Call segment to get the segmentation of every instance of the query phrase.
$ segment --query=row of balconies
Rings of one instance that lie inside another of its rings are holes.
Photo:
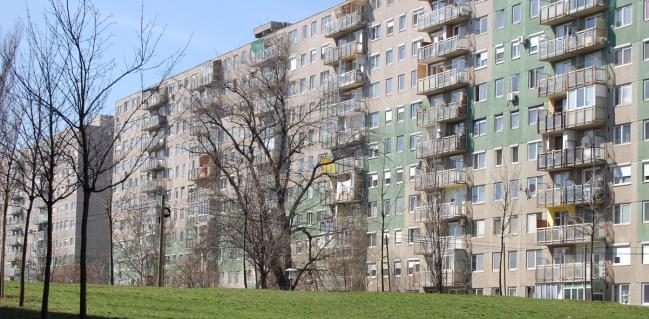
[[[602,241],[606,239],[605,230],[601,227],[597,226],[593,227],[593,225],[587,223],[585,224],[577,224],[556,226],[537,228],[537,232],[536,241],[537,245],[553,246],[557,245],[576,244],[583,244],[591,242],[591,238],[595,241]]]
[[[466,186],[467,182],[467,177],[466,172],[462,169],[449,169],[447,170],[442,170],[434,172],[419,172],[415,177],[415,190],[420,191],[432,191],[446,188],[462,186]]]
[[[459,69],[450,69],[442,72],[427,76],[418,80],[417,83],[417,94],[422,95],[433,95],[452,90],[468,85],[470,80],[468,71]]]
[[[570,185],[559,187],[550,188],[545,185],[539,185],[539,188],[537,192],[537,206],[541,208],[548,208],[569,205],[597,205],[602,203],[605,199],[605,186],[601,183],[588,183],[590,184],[574,185]]]
[[[546,171],[550,172],[568,169],[585,167],[598,166],[606,163],[606,148],[593,146],[591,147],[580,146],[580,147],[546,151],[537,155],[537,169],[540,171]]]
[[[564,96],[568,91],[587,86],[597,84],[606,84],[608,81],[608,70],[604,67],[599,67],[594,66],[571,71],[566,73],[543,79],[540,79],[538,85],[538,96],[543,97],[552,98]]]
[[[435,126],[440,123],[460,121],[466,119],[467,115],[467,107],[465,98],[461,98],[459,102],[452,102],[444,106],[430,107],[420,108],[417,112],[417,126],[422,127],[430,127]]]
[[[470,51],[470,46],[469,37],[465,35],[458,35],[442,40],[426,45],[422,47],[418,50],[418,63],[423,64],[429,64],[439,62],[443,60],[466,54]]]
[[[461,23],[468,20],[472,14],[468,4],[448,4],[450,5],[438,9],[424,15],[420,15],[418,19],[418,31],[429,33],[442,29],[445,25]]]
[[[553,39],[548,39],[539,43],[538,55],[540,61],[554,62],[570,58],[574,56],[584,54],[604,48],[607,44],[607,37],[606,26],[602,26],[579,31],[574,34],[569,35]]]
[[[416,149],[416,157],[419,159],[426,159],[436,157],[448,156],[465,152],[467,148],[467,139],[465,134],[458,134],[439,138],[428,141],[424,141],[422,140],[418,141]]]
[[[586,129],[601,126],[606,122],[605,103],[600,103],[596,102],[593,106],[578,108],[555,113],[539,117],[538,130],[540,134],[561,134],[564,130],[569,129],[575,130],[578,129]]]
[[[540,24],[551,26],[558,25],[577,18],[593,14],[607,9],[607,0],[560,0],[548,4],[540,8]]]
[[[363,43],[358,41],[353,41],[337,47],[327,47],[324,51],[322,55],[322,60],[325,65],[337,65],[340,61],[355,60],[359,56],[365,53],[365,51]]]
[[[441,203],[438,205],[428,205],[416,207],[414,218],[416,222],[422,222],[429,223],[427,222],[447,221],[459,219],[466,217],[467,209],[465,200],[458,202],[451,202]]]
[[[576,263],[553,264],[544,264],[536,266],[536,282],[541,283],[577,282],[590,281],[591,266],[591,262],[574,262]],[[597,264],[593,264],[592,277],[593,280],[602,280],[606,278],[606,269],[605,264],[601,263]]]

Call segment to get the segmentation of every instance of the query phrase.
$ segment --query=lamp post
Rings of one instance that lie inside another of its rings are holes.
[[[298,270],[294,268],[289,268],[284,271],[287,273],[291,287],[292,288],[294,287],[295,283],[296,277]]]
[[[165,206],[166,197],[166,193],[163,192],[161,202],[161,208],[159,212],[159,229],[160,233],[159,240],[159,245],[158,268],[158,287],[164,287],[164,260],[165,256],[164,233],[165,228],[164,225],[164,219],[171,217],[171,212],[170,208]]]

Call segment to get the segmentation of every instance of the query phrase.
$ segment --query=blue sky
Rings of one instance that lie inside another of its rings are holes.
[[[342,0],[281,0],[215,1],[183,0],[179,1],[161,0],[144,0],[144,14],[146,19],[155,19],[158,26],[166,28],[157,54],[160,58],[172,54],[186,45],[191,38],[186,54],[174,71],[178,72],[190,68],[213,57],[254,40],[253,28],[270,20],[285,21],[293,23],[303,19],[317,12],[339,3]],[[139,24],[141,1],[129,0],[99,0],[94,2],[103,15],[110,15],[113,23],[110,29],[112,34],[110,54],[119,60],[128,54],[135,43],[135,29]],[[0,30],[7,31],[19,20],[25,20],[28,8],[32,17],[40,18],[49,4],[44,0],[33,0],[25,1],[3,0],[0,12]],[[112,114],[115,100],[137,91],[140,87],[140,78],[130,78],[120,84],[112,91],[104,113]],[[159,79],[161,74],[150,73],[144,79],[145,85],[149,85]],[[43,19],[32,19],[36,21]]]

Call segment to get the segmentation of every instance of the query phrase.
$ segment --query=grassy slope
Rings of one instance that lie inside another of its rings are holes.
[[[548,301],[520,298],[394,293],[356,293],[294,292],[224,289],[186,289],[134,288],[99,286],[89,286],[89,313],[97,318],[387,318],[534,318],[649,318],[649,309],[608,303],[585,303],[565,301]],[[76,313],[78,305],[78,285],[54,285],[51,294],[50,310],[60,313],[53,318],[75,318],[68,313]],[[0,300],[0,318],[36,318],[37,311],[20,312],[11,307],[17,304],[17,284],[9,283],[7,290],[8,299]],[[29,284],[27,307],[34,309],[39,307],[41,284]]]

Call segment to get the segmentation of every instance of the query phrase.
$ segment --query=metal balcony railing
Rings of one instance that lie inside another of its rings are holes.
[[[203,180],[212,180],[216,178],[217,176],[215,167],[211,165],[205,165],[205,166],[192,169],[188,172],[188,180],[193,182]]]
[[[465,285],[466,271],[462,269],[442,269],[442,285],[445,287],[455,287]],[[431,271],[425,271],[419,273],[419,283],[420,287],[427,288],[431,288],[436,286],[436,279]]]
[[[588,147],[581,146],[572,148],[548,151],[538,154],[537,167],[538,170],[553,171],[557,170],[591,166],[592,165],[598,165],[606,162],[605,148],[596,146]]]
[[[583,16],[592,14],[607,9],[607,0],[560,0],[548,4],[540,8],[540,24],[545,25],[556,25]]]
[[[150,131],[158,129],[162,127],[166,122],[166,116],[160,115],[154,115],[149,117],[145,118],[142,124],[142,130],[145,131]]]
[[[352,187],[347,189],[343,189],[339,191],[333,190],[329,190],[321,193],[320,197],[322,205],[331,205],[351,203],[357,202],[362,200],[362,193],[360,185],[359,187]]]
[[[418,50],[418,63],[426,63],[424,64],[435,63],[447,59],[468,53],[470,49],[470,44],[468,36],[464,35],[458,35],[424,46]]]
[[[443,237],[438,240],[428,239],[421,240],[414,243],[414,254],[421,255],[428,255],[435,254],[437,250],[438,242],[439,240],[439,250],[442,252],[446,252],[459,249],[463,250],[467,249],[467,242],[465,237],[455,236],[446,236],[448,237]]]
[[[328,106],[324,109],[324,113],[326,117],[331,117],[335,116],[340,117],[350,114],[357,113],[365,113],[365,103],[361,98],[353,97],[347,100],[332,104]]]
[[[366,25],[367,21],[365,13],[362,9],[360,9],[347,15],[332,21],[324,25],[324,29],[325,37],[333,38],[338,37],[346,33],[352,32],[358,30],[362,28]]]
[[[340,89],[344,90],[353,89],[357,88],[363,85],[364,81],[363,71],[355,69],[354,70],[348,71],[344,73],[339,75],[338,84]]]
[[[168,103],[168,95],[165,93],[155,93],[146,99],[142,106],[144,110],[152,110]]]
[[[607,34],[605,25],[600,27],[591,28],[579,31],[574,34],[553,39],[548,39],[540,43],[538,52],[539,56],[539,60],[544,61],[552,62],[569,58],[578,55],[587,53],[604,48],[607,43]]]
[[[564,111],[539,117],[538,131],[542,134],[551,134],[560,133],[567,129],[585,129],[603,125],[606,120],[605,107],[605,103],[596,102],[593,106],[578,108]],[[602,102],[606,102],[603,98]]]
[[[415,190],[422,191],[431,190],[460,185],[465,185],[467,181],[465,170],[453,169],[448,170],[443,170],[435,172],[426,172],[420,173],[415,176]]]
[[[465,200],[460,202],[452,202],[442,203],[438,205],[430,205],[417,207],[415,210],[415,222],[432,222],[456,219],[463,218],[466,216],[466,204]]]
[[[334,163],[322,166],[323,173],[331,175],[336,176],[353,173],[360,173],[364,168],[362,160],[354,158],[344,158],[346,159],[339,160]]]
[[[537,201],[538,207],[553,207],[567,205],[576,205],[599,204],[605,199],[605,186],[599,183],[594,184],[570,185],[561,187],[545,189],[545,185],[540,185],[537,194]]]
[[[148,158],[144,163],[142,168],[146,171],[151,171],[163,169],[166,167],[166,160],[162,158]]]
[[[333,65],[337,64],[340,60],[349,60],[354,59],[358,56],[364,54],[364,47],[362,42],[357,41],[353,41],[342,45],[338,47],[330,47],[326,48],[323,54],[322,58],[325,65]]]
[[[440,29],[445,25],[458,23],[469,19],[471,12],[470,8],[468,4],[451,4],[447,6],[436,10],[424,15],[420,15],[418,21],[418,31],[430,33],[431,32]]]
[[[463,135],[455,135],[434,139],[430,141],[419,141],[416,148],[416,157],[419,159],[424,159],[436,156],[446,156],[464,152],[467,147],[467,142],[466,135],[462,134]]]
[[[539,80],[538,93],[538,97],[553,97],[565,95],[567,91],[595,84],[606,84],[608,80],[608,72],[606,68],[598,67],[594,66],[577,70],[571,71],[567,73]]]
[[[417,85],[417,94],[422,95],[431,95],[454,89],[469,84],[469,78],[467,70],[454,69],[450,70],[428,76],[418,80]]]
[[[144,136],[141,141],[141,150],[149,152],[154,151],[161,148],[165,146],[166,140],[166,136],[163,134],[159,133],[157,134]]]
[[[537,236],[536,241],[538,245],[560,245],[573,244],[590,243],[592,235],[594,235],[594,240],[599,241],[605,240],[605,229],[598,226],[594,228],[594,234],[592,225],[588,224],[574,224],[570,225],[566,225],[549,227],[537,228]]]
[[[582,282],[591,280],[590,272],[591,270],[590,263],[576,262],[577,263],[554,264],[547,264],[537,265],[536,272],[536,283]],[[606,266],[602,263],[597,264],[593,264],[593,280],[601,280],[606,278]]]
[[[325,148],[334,149],[349,146],[358,143],[362,143],[365,139],[365,132],[364,128],[357,128],[353,129],[349,129],[342,131],[335,132],[330,134],[325,134],[321,136],[321,142]]]
[[[140,188],[142,192],[147,193],[163,192],[166,188],[166,180],[148,180],[150,181],[145,181]]]
[[[450,103],[446,106],[430,107],[419,109],[417,113],[417,126],[422,127],[427,127],[436,126],[440,122],[448,122],[466,119],[467,113],[466,100],[462,100],[459,102],[454,102]]]

